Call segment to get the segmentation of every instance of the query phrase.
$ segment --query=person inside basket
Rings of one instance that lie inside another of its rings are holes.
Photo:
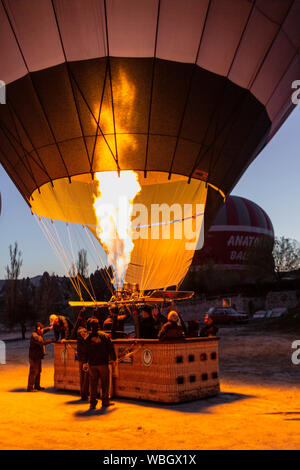
[[[214,324],[213,320],[209,315],[205,315],[204,320],[204,325],[200,331],[200,337],[207,337],[216,336],[218,331],[218,329]]]
[[[159,333],[158,334],[158,339],[161,340],[175,340],[182,339],[185,337],[183,328],[182,327],[179,323],[179,318],[178,313],[174,311],[170,311],[168,315],[168,321],[162,327]]]
[[[124,330],[125,325],[125,321],[129,318],[131,313],[128,307],[125,308],[121,307],[119,308],[115,306],[109,306],[109,315],[106,319],[103,324],[103,330],[109,332],[112,339],[123,338],[127,336]]]
[[[73,325],[71,321],[66,317],[59,315],[52,314],[51,316],[50,314],[50,326],[53,327],[53,330],[56,341],[63,340],[67,340],[71,338],[71,336],[73,329]]]
[[[141,312],[139,314],[138,310],[134,310],[133,314],[136,332],[136,337],[140,338],[151,339],[157,339],[157,331],[155,327],[155,321],[152,315],[152,310],[150,306],[145,305],[141,308]]]

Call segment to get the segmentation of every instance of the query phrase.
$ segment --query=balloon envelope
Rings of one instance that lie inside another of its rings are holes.
[[[71,3],[67,0],[4,0],[0,6],[0,41],[5,44],[0,64],[1,78],[6,84],[6,105],[0,105],[0,159],[4,167],[34,212],[41,216],[95,226],[95,219],[91,205],[96,192],[95,172],[131,170],[139,173],[143,189],[141,195],[147,206],[158,190],[171,203],[174,193],[179,203],[186,201],[206,204],[205,222],[208,229],[222,200],[218,191],[228,194],[247,167],[284,121],[293,109],[291,82],[300,76],[299,50],[300,42],[300,1],[238,0],[160,0],[75,0]],[[150,249],[148,241],[137,243],[132,254],[132,265],[128,269],[128,279],[138,281],[146,288],[165,287],[166,283],[177,284],[187,271],[192,256],[175,242],[168,255],[165,243],[154,240]],[[177,259],[172,275],[153,275],[152,270],[162,271],[173,260]],[[133,267],[142,263],[143,276]]]

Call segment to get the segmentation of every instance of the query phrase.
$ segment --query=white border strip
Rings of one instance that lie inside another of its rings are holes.
[[[271,230],[259,227],[255,227],[238,225],[213,225],[209,230],[209,232],[222,232],[220,231],[229,232],[242,232],[242,231],[250,233],[256,233],[268,235],[274,237],[274,232]]]

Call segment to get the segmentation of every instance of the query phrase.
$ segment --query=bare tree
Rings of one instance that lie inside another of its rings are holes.
[[[300,246],[299,242],[293,239],[286,238],[283,236],[281,237],[276,237],[274,246],[273,253],[275,268],[275,272],[279,278],[282,273],[292,271],[300,268]]]
[[[10,264],[6,266],[6,284],[5,289],[6,311],[7,318],[9,327],[12,327],[15,323],[17,315],[18,303],[18,280],[20,273],[21,267],[23,262],[22,257],[22,253],[18,249],[18,245],[16,241],[13,248],[11,244],[9,247],[10,260]]]
[[[78,252],[78,257],[76,263],[72,264],[69,270],[69,277],[71,281],[72,287],[72,292],[74,288],[76,293],[76,294],[82,296],[86,292],[87,292],[85,280],[89,277],[88,270],[87,251],[84,249],[80,249]]]
[[[23,263],[21,251],[18,251],[18,245],[16,241],[14,246],[13,248],[11,244],[9,247],[10,257],[10,265],[6,265],[6,279],[9,280],[17,280],[20,274],[20,270]]]
[[[78,251],[78,258],[76,263],[77,271],[80,276],[80,277],[84,279],[88,277],[88,266],[87,255],[87,251],[88,250],[82,249]]]

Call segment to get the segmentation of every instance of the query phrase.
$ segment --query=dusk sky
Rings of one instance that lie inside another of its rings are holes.
[[[298,106],[283,125],[279,131],[244,174],[231,194],[245,197],[257,203],[267,212],[272,221],[276,236],[286,236],[300,241],[300,186],[299,182],[300,168],[299,147],[300,125],[300,107]],[[1,243],[0,248],[0,280],[5,278],[5,267],[9,261],[9,245],[17,241],[23,257],[23,265],[21,269],[21,277],[30,277],[41,274],[45,271],[58,274],[64,274],[62,267],[57,259],[25,202],[1,165],[0,168],[0,189],[2,200],[2,212],[0,218]],[[88,253],[89,268],[93,271],[96,266]]]

